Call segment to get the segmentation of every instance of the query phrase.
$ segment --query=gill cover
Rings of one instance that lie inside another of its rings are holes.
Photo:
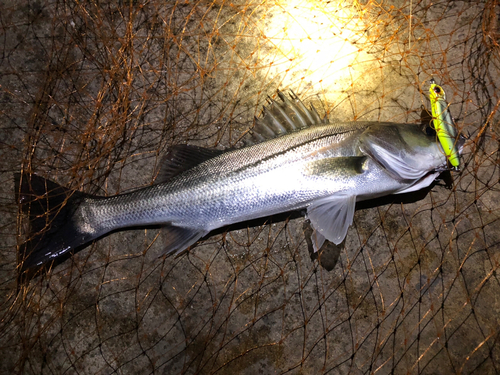
[[[446,163],[446,159],[439,145],[435,142],[434,137],[428,136],[421,131],[418,126],[410,124],[398,124],[383,123],[371,126],[360,136],[360,148],[363,153],[367,154],[384,167],[393,178],[400,180],[418,180],[431,171],[444,169]]]

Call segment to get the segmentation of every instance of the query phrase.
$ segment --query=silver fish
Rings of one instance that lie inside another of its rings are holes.
[[[289,211],[305,209],[314,230],[312,237],[315,251],[319,249],[326,239],[337,244],[343,241],[352,222],[356,202],[386,195],[415,191],[428,186],[446,167],[446,157],[440,144],[417,125],[373,122],[328,123],[320,118],[314,108],[308,109],[293,93],[288,97],[279,92],[280,101],[272,101],[262,117],[256,120],[253,138],[259,143],[238,149],[223,151],[185,145],[173,147],[165,159],[161,176],[155,185],[120,195],[108,197],[91,196],[81,192],[66,189],[37,175],[17,176],[17,200],[23,211],[30,216],[32,234],[20,248],[19,269],[21,273],[34,271],[87,245],[92,241],[116,229],[160,224],[166,231],[166,253],[183,251],[213,230],[231,224]]]

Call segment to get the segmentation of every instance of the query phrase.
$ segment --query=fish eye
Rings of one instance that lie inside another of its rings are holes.
[[[435,137],[436,136],[436,132],[433,126],[432,127],[429,123],[422,125],[422,129],[423,133],[429,136]]]

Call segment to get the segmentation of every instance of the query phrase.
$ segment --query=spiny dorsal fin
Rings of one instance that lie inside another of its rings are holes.
[[[329,121],[325,118],[321,119],[313,105],[308,110],[301,100],[290,90],[288,96],[278,90],[277,94],[280,101],[268,98],[269,105],[263,108],[262,114],[259,118],[255,118],[255,123],[254,127],[250,132],[252,139],[246,144],[254,144],[281,136],[314,125],[325,124]]]
[[[157,177],[154,183],[162,183],[179,174],[190,169],[199,164],[220,155],[225,152],[224,150],[204,148],[202,147],[190,145],[181,145],[172,146],[163,158],[160,165],[160,169]]]

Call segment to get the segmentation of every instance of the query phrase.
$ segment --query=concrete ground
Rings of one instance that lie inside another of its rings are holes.
[[[307,374],[500,373],[500,225],[498,168],[500,35],[498,1],[490,0],[475,3],[456,1],[329,2],[301,1],[93,1],[3,1],[0,5],[0,235],[0,369],[1,373],[162,374],[241,374],[302,373]],[[268,97],[289,88],[332,120],[364,120],[420,123],[423,108],[429,108],[428,91],[431,77],[443,86],[458,126],[469,137],[464,150],[461,171],[451,173],[426,193],[369,202],[358,207],[344,247],[311,260],[304,234],[304,219],[293,215],[244,224],[209,235],[185,256],[162,258],[162,238],[155,227],[118,232],[101,239],[18,291],[16,283],[16,244],[25,227],[14,200],[14,172],[33,172],[71,188],[108,196],[153,183],[162,155],[175,143],[221,148],[238,147]]]

